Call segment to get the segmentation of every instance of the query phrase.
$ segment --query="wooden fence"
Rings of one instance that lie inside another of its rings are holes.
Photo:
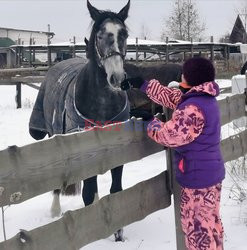
[[[27,85],[38,90],[40,86],[38,86],[33,83],[41,83],[44,79],[49,67],[45,66],[47,67],[39,67],[33,68],[35,67],[23,68],[2,69],[0,69],[0,86],[3,85],[12,85],[16,86],[16,104],[17,108],[21,108],[22,106],[21,95],[22,97],[22,85]]]
[[[38,195],[79,181],[98,174],[102,174],[115,167],[144,157],[165,149],[149,139],[143,129],[142,120],[132,119],[120,124],[110,125],[106,127],[64,136],[59,135],[46,140],[22,147],[12,146],[0,152],[0,206],[19,203]],[[166,171],[157,176],[118,193],[106,196],[90,206],[73,211],[67,211],[61,219],[30,231],[21,230],[16,236],[0,244],[0,249],[9,250],[39,250],[62,249],[75,250],[99,239],[108,237],[118,229],[143,218],[157,210],[165,208],[171,205],[171,181],[170,174]],[[221,112],[222,125],[229,123],[234,119],[246,116],[245,106],[246,97],[243,93],[219,101]],[[225,162],[239,158],[247,153],[247,130],[221,141],[222,151]],[[182,244],[178,244],[178,249],[182,250]],[[178,201],[175,206],[179,206]]]
[[[22,85],[26,85],[36,89],[38,90],[41,83],[45,78],[45,74],[46,74],[49,68],[49,67],[31,67],[27,68],[22,68],[4,69],[0,69],[0,86],[3,85],[15,85],[16,87],[16,107],[21,109],[22,105]],[[230,93],[231,91],[231,87],[221,88],[221,93]]]

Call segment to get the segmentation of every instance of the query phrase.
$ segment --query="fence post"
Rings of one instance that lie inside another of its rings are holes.
[[[139,55],[138,50],[138,39],[136,36],[136,63],[138,63],[138,59]]]
[[[212,43],[211,48],[211,61],[214,62],[214,38],[215,37],[211,36],[210,41]]]
[[[51,45],[50,47],[51,43],[50,30],[50,24],[48,24],[48,28],[47,39],[47,56],[48,66],[51,66],[52,62],[51,55]]]
[[[21,42],[21,40],[22,39],[18,38],[18,42],[17,57],[17,67],[20,67],[21,65],[21,46],[20,48]]]
[[[186,250],[185,243],[184,233],[183,233],[181,225],[180,212],[180,202],[181,188],[179,184],[177,182],[175,178],[175,169],[173,166],[173,151],[170,147],[166,150],[167,168],[169,179],[169,184],[170,190],[173,195],[174,205],[175,222],[176,234],[176,240],[177,250]],[[166,109],[165,111],[167,119],[168,120],[171,118],[172,112],[171,110]]]
[[[166,37],[166,63],[170,62],[169,61],[169,46],[168,48],[169,39],[170,38]]]
[[[76,56],[76,47],[75,49],[76,43],[76,38],[77,37],[73,36],[73,42],[72,53],[72,57],[75,58]]]
[[[29,47],[29,65],[31,68],[32,64],[32,42],[33,40],[30,36]]]
[[[22,107],[21,98],[21,83],[17,83],[16,86],[16,101],[17,109],[21,108]]]
[[[146,59],[146,52],[144,52],[144,62]],[[145,35],[144,40],[147,40],[147,37]]]
[[[193,38],[191,36],[191,58],[195,57],[194,56],[194,49],[193,42]]]
[[[245,72],[246,84],[246,88],[247,86],[247,69]],[[247,87],[245,90],[246,91]],[[245,93],[246,93],[247,92],[245,92]]]

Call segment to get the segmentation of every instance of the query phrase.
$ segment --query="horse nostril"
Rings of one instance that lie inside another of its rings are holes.
[[[110,80],[111,84],[115,84],[115,78],[113,74],[110,78]]]

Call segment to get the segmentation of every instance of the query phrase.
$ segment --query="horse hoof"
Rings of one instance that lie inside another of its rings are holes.
[[[124,242],[125,241],[123,235],[123,229],[119,229],[116,233],[114,233],[115,238],[115,242],[121,242],[119,241]]]
[[[61,215],[61,211],[52,211],[51,214],[51,218],[59,217]]]
[[[51,216],[52,218],[59,217],[61,214],[61,208],[60,207],[56,208],[52,207],[51,210]]]

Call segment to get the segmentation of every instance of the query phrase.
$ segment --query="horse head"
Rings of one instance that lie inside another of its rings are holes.
[[[104,70],[107,76],[107,81],[109,85],[112,89],[120,89],[120,84],[124,79],[126,74],[123,66],[127,48],[127,43],[128,31],[126,26],[125,21],[128,16],[128,13],[130,5],[130,0],[129,0],[125,7],[122,8],[119,13],[115,13],[110,11],[105,11],[99,10],[92,6],[88,0],[87,5],[90,15],[94,22],[91,35],[87,47],[87,57],[92,61],[96,62],[98,66]]]

